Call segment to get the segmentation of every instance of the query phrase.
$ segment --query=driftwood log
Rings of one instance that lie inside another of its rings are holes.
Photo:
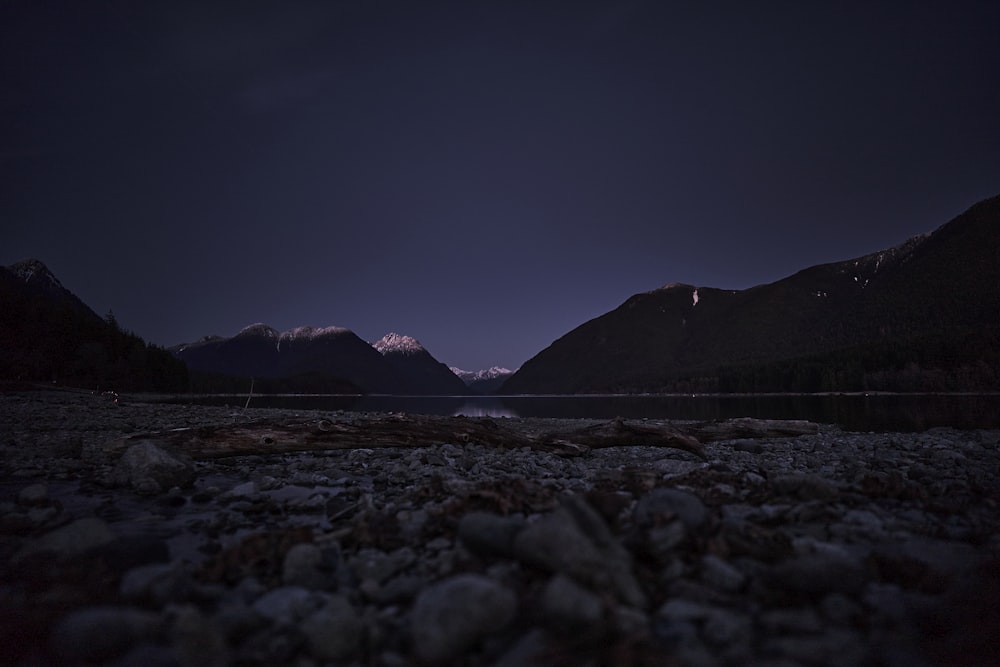
[[[565,431],[529,434],[504,426],[494,419],[413,415],[390,415],[382,417],[344,422],[324,420],[292,421],[267,421],[199,427],[133,435],[111,444],[105,452],[112,455],[139,441],[149,441],[170,447],[195,459],[213,459],[234,456],[362,448],[397,447],[418,447],[448,443],[472,443],[505,448],[531,448],[569,456],[585,454],[589,449],[617,446],[640,445],[679,449],[701,458],[706,458],[702,442],[734,438],[790,436],[816,432],[817,426],[810,422],[742,419],[675,426],[630,423],[620,419]]]

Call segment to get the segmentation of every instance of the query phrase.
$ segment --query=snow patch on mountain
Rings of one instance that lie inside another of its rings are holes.
[[[319,327],[314,327],[310,325],[306,325],[293,328],[283,332],[279,335],[277,347],[280,352],[282,342],[303,341],[310,341],[325,336],[334,336],[346,333],[351,333],[349,329],[335,326]]]
[[[426,351],[424,347],[415,339],[409,336],[401,335],[393,332],[387,334],[380,340],[371,344],[374,348],[384,355],[389,354],[415,354]]]
[[[685,283],[681,282],[672,282],[664,285],[656,289],[652,290],[652,292],[660,291],[664,290],[685,289],[691,289],[695,286]]]
[[[249,336],[253,335],[276,339],[280,336],[279,332],[274,328],[262,323],[255,323],[241,329],[237,336]]]
[[[60,282],[44,263],[36,259],[30,258],[15,263],[7,267],[11,272],[26,283],[36,283],[61,289],[65,289]]]
[[[501,377],[512,375],[515,371],[500,367],[495,366],[488,369],[473,371],[466,371],[457,367],[450,367],[450,370],[467,384],[478,381],[491,380]]]
[[[349,329],[337,326],[315,327],[307,325],[294,328],[281,333],[279,337],[283,340],[312,339],[317,338],[322,336],[344,334],[349,332]]]

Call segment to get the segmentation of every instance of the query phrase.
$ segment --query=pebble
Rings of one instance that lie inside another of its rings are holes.
[[[502,630],[513,617],[518,606],[515,595],[490,578],[473,574],[461,574],[435,584],[421,593],[414,603],[411,628],[414,654],[424,663],[437,664],[453,661],[464,651],[484,637]]]
[[[239,410],[133,402],[99,410],[88,395],[0,394],[0,429],[7,433],[0,465],[0,602],[7,635],[26,639],[0,645],[2,664],[225,665],[517,665],[557,661],[561,664],[800,665],[949,664],[973,655],[979,664],[998,664],[995,597],[1000,561],[1000,432],[939,429],[920,434],[850,433],[823,425],[815,435],[709,443],[706,463],[678,450],[620,446],[567,457],[523,449],[503,451],[469,441],[408,449],[371,448],[191,461],[145,441],[124,450],[106,447],[126,433],[250,421]],[[252,418],[324,419],[327,430],[339,420],[364,420],[368,415],[262,410]],[[516,419],[504,423],[527,433],[579,425],[574,420]]]

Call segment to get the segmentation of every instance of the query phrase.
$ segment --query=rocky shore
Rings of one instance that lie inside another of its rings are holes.
[[[854,433],[823,425],[813,435],[727,440],[705,444],[707,461],[681,450],[648,446],[617,446],[565,455],[526,448],[497,448],[474,442],[443,442],[427,446],[268,454],[265,445],[255,454],[195,461],[138,437],[122,452],[123,435],[281,418],[362,424],[372,416],[141,403],[67,391],[0,394],[0,663],[12,665],[487,665],[907,665],[992,665],[1000,662],[1000,432],[936,429],[922,433]],[[526,433],[553,427],[553,420],[501,420]]]

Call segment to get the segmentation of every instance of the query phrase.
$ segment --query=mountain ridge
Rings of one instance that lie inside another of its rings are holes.
[[[0,268],[0,380],[10,382],[41,382],[89,387],[102,390],[131,391],[181,391],[188,387],[187,369],[162,348],[148,343],[138,336],[121,328],[112,313],[103,319],[61,283],[42,261],[31,258]]]
[[[471,391],[480,394],[492,394],[497,392],[503,384],[514,372],[506,368],[495,366],[475,371],[466,371],[456,367],[450,367],[451,372],[460,378]]]
[[[411,337],[391,334],[373,344],[366,342],[348,328],[336,326],[316,327],[305,324],[282,332],[264,323],[255,323],[245,327],[232,337],[206,336],[192,343],[180,343],[169,350],[195,371],[231,377],[261,377],[273,380],[296,377],[310,377],[310,386],[317,386],[316,376],[325,377],[332,383],[345,382],[365,393],[386,394],[465,394],[465,385]]]
[[[933,360],[935,345],[947,351],[954,363],[979,367],[977,379],[964,381],[970,387],[996,386],[994,360],[987,348],[976,358],[948,341],[971,334],[985,348],[993,338],[1000,309],[1000,274],[995,259],[1000,256],[1000,196],[982,201],[928,234],[917,235],[893,247],[855,258],[808,267],[774,282],[741,290],[726,290],[677,282],[631,296],[617,308],[566,333],[523,365],[500,389],[505,393],[577,393],[673,391],[677,390],[726,391],[732,370],[757,368],[758,382],[736,382],[743,389],[754,391],[862,389],[875,384],[873,373],[895,371],[909,363],[933,365],[947,374],[948,359]],[[831,377],[791,379],[796,371],[786,369],[784,382],[773,376],[765,382],[760,378],[797,359],[810,365],[810,374],[825,373]],[[929,388],[961,385],[963,381],[932,382],[926,372],[919,386]],[[852,348],[873,368],[859,368],[843,355]],[[838,368],[824,367],[823,355],[837,355]],[[899,347],[897,358],[913,346],[909,359],[891,358],[893,344]],[[874,358],[876,348],[884,361]]]

